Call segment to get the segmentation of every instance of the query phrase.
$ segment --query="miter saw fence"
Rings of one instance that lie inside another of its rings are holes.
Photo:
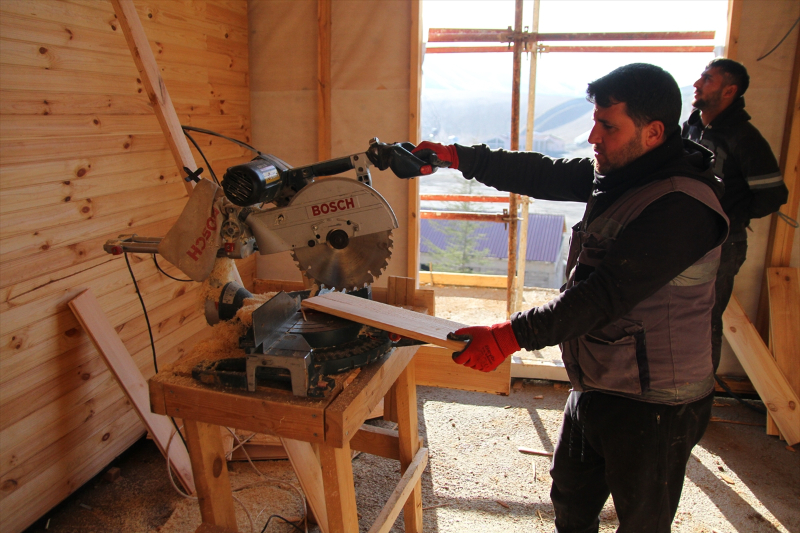
[[[390,352],[394,345],[386,332],[333,316],[308,310],[300,311],[300,301],[309,296],[310,291],[280,292],[253,312],[253,324],[239,340],[239,346],[247,355],[243,357],[201,362],[192,371],[193,377],[203,383],[255,391],[258,386],[289,386],[295,396],[323,397],[334,389],[335,381],[331,376],[360,367],[380,359]],[[236,283],[230,282],[223,288],[218,307],[218,318],[233,317],[249,293]],[[370,287],[350,293],[371,300]]]

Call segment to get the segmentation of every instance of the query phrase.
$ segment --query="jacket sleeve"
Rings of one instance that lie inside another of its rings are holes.
[[[554,159],[536,152],[511,152],[503,150],[491,150],[485,145],[469,147],[457,145],[459,160],[459,169],[466,178],[473,178],[482,183],[500,190],[528,196],[544,200],[587,202],[592,192],[594,176],[593,160],[588,158],[566,159]]]
[[[577,284],[546,304],[511,316],[512,328],[521,347],[532,350],[564,342],[605,326],[624,315],[702,257],[722,240],[727,230],[727,222],[706,205],[682,193],[671,193],[649,205],[618,237],[599,266],[584,277]]]
[[[778,210],[788,200],[788,190],[785,184],[775,157],[772,152],[770,146],[757,130],[753,127],[748,129],[744,136],[737,142],[738,148],[736,155],[743,176],[752,194],[749,209],[749,218],[761,218]]]

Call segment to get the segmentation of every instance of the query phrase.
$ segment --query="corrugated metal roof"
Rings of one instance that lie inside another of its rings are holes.
[[[557,262],[559,258],[564,227],[564,215],[531,214],[529,219],[528,236],[528,244],[526,256],[527,261]],[[489,249],[489,257],[503,259],[508,259],[508,231],[505,224],[489,222],[469,222],[474,226],[471,235],[477,242],[476,249]],[[428,241],[440,248],[447,249],[446,235],[439,230],[462,221],[421,219],[421,240],[420,249],[421,253],[429,252]]]

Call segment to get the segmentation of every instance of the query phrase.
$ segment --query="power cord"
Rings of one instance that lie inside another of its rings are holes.
[[[152,254],[153,261],[157,270],[169,278],[180,282],[191,282],[195,280],[187,279],[180,279],[173,276],[169,274],[161,268],[157,261],[157,257],[155,256],[158,254]]]
[[[152,330],[145,304],[140,290],[129,260],[127,251],[124,255],[125,261],[142,308],[149,336],[153,360],[153,364],[155,373],[158,374],[158,368],[156,352]],[[170,417],[172,423],[176,430],[178,430],[178,428],[174,418]],[[183,435],[178,431],[182,442],[186,445]]]
[[[767,413],[766,409],[749,403],[745,401],[745,399],[733,392],[724,381],[715,374],[714,378],[719,386],[728,394],[737,401],[745,407],[763,415]]]
[[[218,186],[220,183],[210,163],[204,154],[198,143],[194,139],[188,132],[187,129],[190,128],[186,126],[182,126],[184,134],[192,143],[195,147],[203,159],[207,166],[211,174],[213,179]]]

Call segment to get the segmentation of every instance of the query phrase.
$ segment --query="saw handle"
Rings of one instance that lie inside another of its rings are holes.
[[[430,174],[436,171],[435,167],[410,152],[416,147],[411,143],[407,142],[390,144],[382,143],[376,138],[371,140],[367,155],[372,163],[381,170],[391,169],[396,176],[402,179],[408,179],[424,175]]]

